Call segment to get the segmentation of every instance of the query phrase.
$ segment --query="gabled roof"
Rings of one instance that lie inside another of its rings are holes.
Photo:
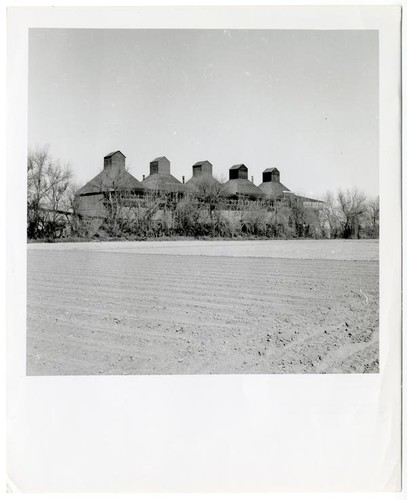
[[[164,156],[160,156],[162,157],[158,157],[152,160],[152,162],[158,161],[164,159],[168,161],[170,161]]]
[[[112,172],[110,169],[104,169],[90,181],[77,191],[77,195],[94,194],[115,191],[144,191],[142,184],[133,176],[125,170],[117,172],[117,171]]]
[[[252,197],[263,197],[263,192],[250,181],[247,179],[231,179],[224,184],[222,192],[224,196],[235,196],[240,195]]]
[[[193,167],[197,166],[201,166],[205,163],[208,163],[212,165],[211,162],[210,162],[207,160],[202,160],[204,161],[199,161],[194,164]]]
[[[104,158],[108,158],[113,156],[117,153],[119,153],[123,155],[123,157],[127,158],[126,157],[120,150],[118,150],[113,152],[112,152],[105,156]]]
[[[237,165],[233,165],[232,168],[231,166],[229,170],[233,170],[238,169],[242,167],[243,167],[247,169],[247,167],[243,164],[235,164]]]
[[[274,181],[269,181],[271,182],[263,182],[263,183],[259,185],[259,189],[268,197],[273,198],[282,198],[284,194],[284,192],[291,193],[291,191],[285,186],[282,183]]]
[[[276,168],[274,167],[272,168],[268,168],[263,171],[263,173],[267,173],[276,171],[278,172],[280,171]]]

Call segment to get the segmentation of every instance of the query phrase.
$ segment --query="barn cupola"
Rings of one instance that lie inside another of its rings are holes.
[[[193,170],[193,177],[196,177],[203,174],[206,175],[212,175],[212,168],[213,166],[209,161],[205,160],[206,161],[201,161],[196,163],[192,166]]]
[[[156,158],[154,160],[150,162],[150,175],[161,173],[170,174],[170,161],[164,156]]]
[[[104,157],[104,169],[106,169],[113,170],[118,172],[125,171],[125,160],[126,158],[124,154],[120,151],[117,151],[110,153]]]
[[[263,171],[263,183],[266,182],[280,182],[280,173],[278,169],[276,168],[269,168]]]
[[[230,180],[239,179],[248,179],[248,168],[243,164],[236,164],[238,165],[233,165],[229,170],[229,178]]]

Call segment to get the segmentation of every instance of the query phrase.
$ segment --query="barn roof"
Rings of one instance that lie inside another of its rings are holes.
[[[263,183],[259,185],[259,189],[268,197],[273,198],[279,198],[283,197],[285,191],[286,192],[291,192],[289,189],[280,182],[272,181],[268,182],[263,182]]]
[[[299,197],[302,201],[313,202],[324,203],[325,205],[325,202],[324,201],[311,198],[303,196],[299,196],[298,199]]]
[[[114,151],[105,156],[104,158],[108,158],[113,156],[117,153],[118,153],[122,154],[126,159],[126,156],[119,150],[115,151]]]
[[[185,185],[169,173],[156,173],[148,175],[142,182],[142,186],[149,190],[156,191],[181,192],[185,191]]]
[[[254,197],[259,197],[263,196],[263,192],[251,182],[247,179],[233,179],[226,182],[223,187],[223,192],[224,196],[231,196],[240,195]]]
[[[193,167],[197,166],[201,166],[206,163],[208,163],[212,165],[208,160],[202,160],[204,161],[199,161],[194,164]]]
[[[142,185],[135,177],[125,170],[118,172],[117,171],[113,172],[108,169],[104,169],[90,181],[77,191],[77,195],[93,194],[114,191],[145,191]]]
[[[152,160],[152,162],[159,161],[163,159],[168,160],[166,161],[170,161],[164,156],[159,156],[161,157],[158,157]]]
[[[243,167],[247,169],[247,167],[243,164],[235,164],[237,165],[233,165],[232,168],[231,166],[229,170],[233,170],[238,169],[242,167]]]
[[[208,188],[209,189],[221,186],[221,183],[210,174],[205,174],[204,174],[190,178],[185,184],[186,189],[191,192],[195,192],[199,190],[200,183],[202,185],[202,189]]]

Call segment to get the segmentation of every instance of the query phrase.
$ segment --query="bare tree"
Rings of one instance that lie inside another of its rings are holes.
[[[324,205],[323,209],[319,213],[320,225],[322,233],[329,238],[335,238],[339,236],[341,231],[336,199],[335,195],[331,192],[327,192],[324,198]]]
[[[27,171],[28,193],[28,203],[32,206],[41,206],[52,209],[58,210],[62,203],[66,202],[66,194],[72,178],[72,174],[69,164],[63,164],[58,160],[54,160],[49,154],[47,146],[43,148],[35,150],[30,150],[28,154]]]
[[[355,188],[344,192],[340,189],[337,196],[339,217],[342,228],[342,236],[345,238],[360,238],[361,223],[366,212],[366,198],[364,194]]]
[[[379,196],[368,199],[366,205],[366,219],[368,232],[368,236],[375,238],[379,238],[379,225],[380,207]]]
[[[68,193],[72,175],[70,168],[68,164],[63,164],[58,160],[54,160],[49,153],[48,147],[33,150],[29,150],[27,162],[27,206],[28,228],[28,237],[32,238],[47,237],[54,237],[60,232],[67,221],[64,221],[63,212],[67,211],[69,206],[69,198]]]
[[[221,211],[223,207],[223,189],[224,179],[218,179],[210,175],[206,175],[202,174],[194,179],[194,191],[193,195],[201,204],[200,210],[207,210],[209,217],[209,224],[211,228],[212,237],[219,232],[219,227],[223,222],[221,215]]]

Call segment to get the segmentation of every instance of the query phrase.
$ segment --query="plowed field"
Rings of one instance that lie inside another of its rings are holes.
[[[379,372],[379,277],[378,242],[292,241],[198,242],[51,244],[28,245],[27,338],[27,375],[143,374],[278,373],[348,373]]]

